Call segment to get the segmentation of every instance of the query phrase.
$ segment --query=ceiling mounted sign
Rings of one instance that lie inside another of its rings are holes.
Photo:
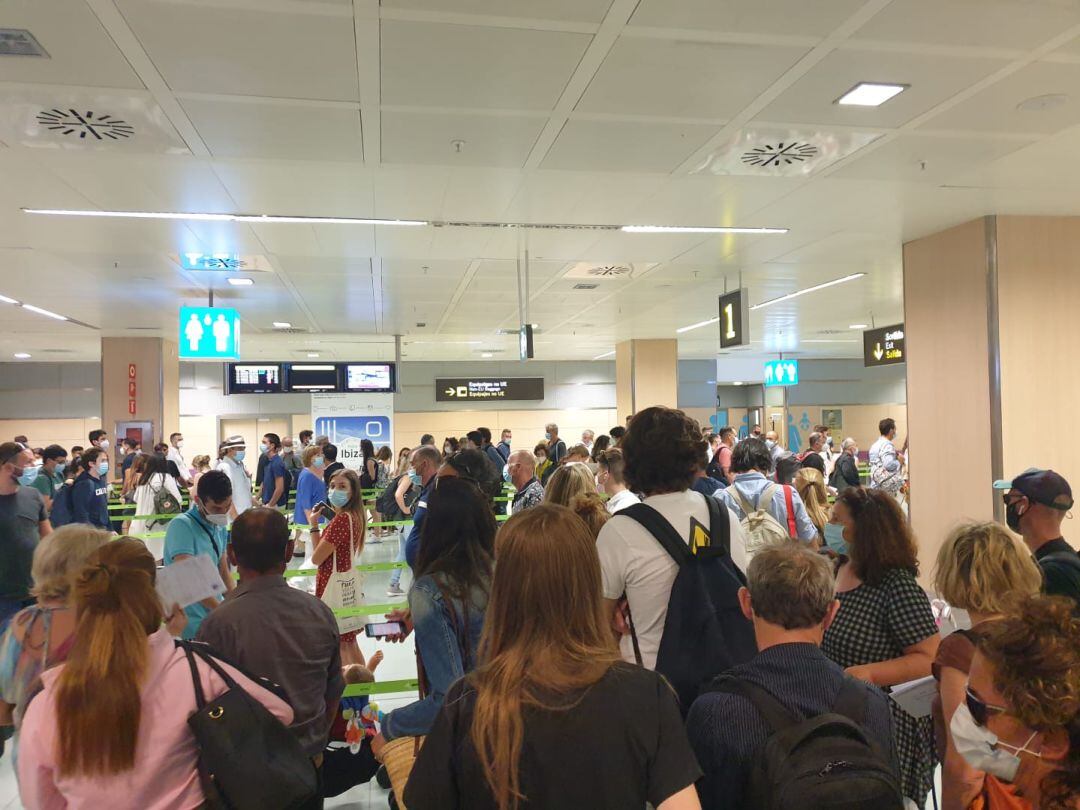
[[[906,357],[904,323],[868,330],[863,333],[864,347],[864,367],[869,367],[905,363]]]
[[[799,381],[798,366],[798,360],[786,360],[766,361],[764,369],[764,385],[768,387],[797,385]]]
[[[544,381],[542,377],[504,378],[478,378],[436,378],[435,383],[436,402],[472,402],[485,401],[544,400]]]
[[[720,338],[720,348],[724,349],[750,344],[748,291],[745,287],[719,296]]]

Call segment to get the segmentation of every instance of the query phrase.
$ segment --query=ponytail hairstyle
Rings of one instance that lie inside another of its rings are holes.
[[[91,554],[73,586],[72,597],[77,616],[72,649],[56,683],[57,757],[59,775],[91,777],[117,775],[133,768],[141,716],[141,689],[149,661],[148,636],[160,628],[163,621],[162,607],[154,585],[156,570],[154,558],[141,541],[124,537],[104,545]]]

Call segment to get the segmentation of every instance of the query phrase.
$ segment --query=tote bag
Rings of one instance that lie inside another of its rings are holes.
[[[333,561],[333,568],[321,598],[324,603],[333,610],[359,607],[363,602],[362,579],[352,563],[353,535],[354,529],[352,516],[345,513],[349,523],[349,569],[343,572],[339,570],[337,559],[338,551],[335,546]],[[367,616],[352,616],[350,617],[336,617],[340,633],[356,632],[364,628]]]

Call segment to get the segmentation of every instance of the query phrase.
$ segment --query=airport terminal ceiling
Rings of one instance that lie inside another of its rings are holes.
[[[97,360],[102,336],[176,336],[178,306],[216,303],[241,313],[243,359],[392,360],[394,335],[403,335],[403,360],[509,360],[517,358],[518,265],[528,250],[529,303],[537,360],[581,360],[608,356],[625,339],[678,336],[680,358],[710,358],[719,353],[719,329],[714,320],[719,294],[743,284],[752,306],[851,275],[857,279],[751,311],[752,344],[732,356],[859,357],[859,325],[902,321],[902,242],[987,214],[1080,214],[1080,164],[1060,158],[1080,148],[1080,3],[1070,1],[862,0],[382,0],[202,0],[1,0],[0,28],[30,32],[3,39],[12,50],[41,48],[40,55],[0,55],[0,295],[78,321],[65,323],[24,307],[0,302],[0,359]],[[96,217],[32,213],[25,210],[240,215],[418,221],[415,225],[208,218]],[[860,82],[892,83],[903,90],[877,107],[836,103]],[[782,233],[626,232],[623,225],[780,229]],[[582,226],[560,228],[484,227],[480,223]]]

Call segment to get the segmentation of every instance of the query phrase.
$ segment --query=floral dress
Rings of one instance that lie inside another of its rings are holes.
[[[319,565],[316,583],[316,596],[321,599],[335,565],[339,572],[347,572],[353,566],[352,540],[353,532],[353,519],[348,513],[339,512],[323,531],[322,542],[333,542],[334,552]],[[359,631],[342,632],[340,637],[342,642],[353,642]],[[357,545],[357,552],[363,548],[363,531],[361,527]]]

